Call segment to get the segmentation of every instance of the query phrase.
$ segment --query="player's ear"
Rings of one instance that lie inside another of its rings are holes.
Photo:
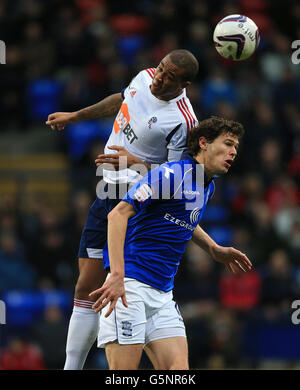
[[[199,141],[199,146],[201,150],[202,151],[206,151],[207,149],[208,144],[207,140],[203,135],[201,138],[200,136],[198,143]]]
[[[189,86],[190,84],[191,86],[191,82],[189,81],[185,81],[181,83],[181,85],[182,89],[183,89]]]

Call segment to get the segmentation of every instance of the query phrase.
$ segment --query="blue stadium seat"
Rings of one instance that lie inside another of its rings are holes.
[[[45,121],[50,113],[54,112],[59,111],[59,101],[61,93],[63,89],[63,84],[53,79],[35,79],[28,85],[27,92],[29,111],[32,118],[36,120],[40,120]]]
[[[206,222],[225,222],[227,221],[229,216],[229,212],[227,208],[222,205],[208,205],[205,210],[203,214],[203,221]]]
[[[71,291],[63,290],[41,291],[26,291],[12,290],[4,293],[0,298],[5,302],[6,310],[7,325],[13,327],[19,327],[31,325],[39,318],[47,307],[53,305],[59,306],[65,313],[71,310],[73,303],[73,296]]]
[[[231,227],[227,226],[214,226],[206,228],[206,232],[220,245],[225,246],[230,246],[232,245],[233,237],[233,231]]]
[[[109,119],[109,120],[102,119],[104,120],[90,121],[85,121],[70,125],[66,129],[65,133],[66,140],[68,147],[69,153],[72,159],[77,159],[81,158],[88,149],[93,141],[97,139],[106,142],[111,132],[113,124],[113,120]]]

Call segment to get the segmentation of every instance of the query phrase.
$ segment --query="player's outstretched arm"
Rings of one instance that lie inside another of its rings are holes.
[[[93,306],[95,312],[98,312],[110,303],[110,306],[105,316],[108,317],[113,310],[119,297],[121,297],[123,303],[126,308],[127,306],[124,284],[124,277],[125,273],[124,262],[124,246],[126,233],[127,229],[128,219],[136,214],[135,213],[133,206],[127,202],[121,201],[108,215],[108,247],[110,267],[110,277],[105,282],[102,287],[88,294],[92,297],[100,296]]]
[[[245,254],[236,249],[232,247],[224,247],[219,245],[198,225],[193,234],[192,239],[195,243],[212,256],[215,260],[224,264],[230,272],[236,274],[250,271],[252,268],[252,264]]]
[[[63,130],[67,124],[74,123],[81,121],[102,118],[106,117],[115,116],[118,112],[122,104],[123,99],[121,93],[117,93],[109,96],[106,98],[95,104],[74,112],[58,112],[50,114],[47,119],[46,124],[50,126],[53,130],[57,129],[59,130]]]

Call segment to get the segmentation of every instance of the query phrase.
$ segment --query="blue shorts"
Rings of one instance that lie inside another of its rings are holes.
[[[103,249],[107,241],[107,216],[110,211],[119,203],[123,196],[116,199],[111,199],[107,198],[103,200],[97,198],[94,202],[90,208],[85,225],[82,232],[79,249],[78,256],[80,258],[90,258],[103,259]]]

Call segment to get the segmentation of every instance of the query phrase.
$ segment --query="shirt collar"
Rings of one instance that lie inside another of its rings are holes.
[[[204,171],[204,188],[208,187],[209,185],[213,180],[216,176],[211,177],[213,178],[208,178],[208,177],[205,173]],[[194,159],[189,153],[187,156],[187,160],[188,160],[193,164],[193,168],[194,166],[195,168],[196,164],[199,164],[196,159]]]

